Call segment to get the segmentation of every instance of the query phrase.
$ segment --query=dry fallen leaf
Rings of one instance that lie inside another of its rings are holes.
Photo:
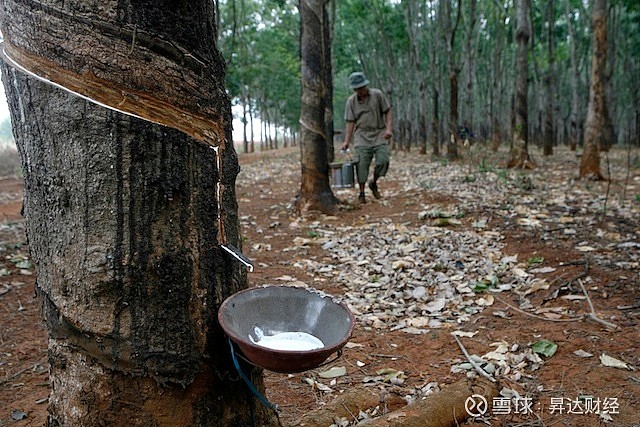
[[[631,367],[626,363],[622,361],[607,355],[604,353],[600,355],[600,360],[603,366],[610,367],[612,367],[622,369],[633,370],[633,368]]]
[[[319,373],[318,376],[322,378],[327,379],[335,378],[346,375],[346,367],[333,367],[325,371]]]
[[[536,280],[538,281],[533,282],[531,286],[531,288],[526,291],[525,291],[524,295],[528,295],[532,293],[536,292],[540,290],[545,290],[549,289],[550,285],[544,280]]]
[[[576,356],[584,358],[588,358],[593,357],[593,354],[587,352],[581,349],[580,349],[573,352]]]
[[[347,342],[345,346],[346,348],[351,349],[355,348],[364,347],[364,345],[359,343]]]

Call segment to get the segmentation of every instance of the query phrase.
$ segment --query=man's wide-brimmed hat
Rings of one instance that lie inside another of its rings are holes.
[[[370,82],[367,80],[363,72],[353,72],[349,77],[350,86],[352,90],[353,90],[369,85]]]

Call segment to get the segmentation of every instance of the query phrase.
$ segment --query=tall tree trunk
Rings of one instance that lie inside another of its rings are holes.
[[[300,212],[316,210],[326,213],[334,213],[337,201],[329,185],[329,171],[327,159],[327,136],[325,132],[326,90],[326,50],[324,31],[327,21],[326,0],[300,0],[299,4],[300,16],[300,36],[302,87],[300,124],[301,122],[301,189],[297,207]]]
[[[451,27],[451,12],[452,4],[448,3],[445,7],[444,24],[445,25],[444,34],[446,38],[446,44],[448,60],[448,74],[450,87],[449,96],[450,103],[449,106],[449,137],[447,143],[447,157],[450,161],[459,159],[458,148],[458,79],[460,69],[455,61],[455,40],[456,34],[461,17],[461,8],[462,0],[457,0],[457,7],[455,24]]]
[[[431,125],[432,123],[432,133],[431,131],[432,139],[432,153],[434,157],[440,157],[440,138],[439,115],[439,93],[435,82],[433,90],[434,94],[433,99],[433,115]]]
[[[407,151],[410,151],[412,144],[419,145],[420,153],[426,154],[426,124],[424,102],[425,104],[425,86],[424,81],[421,77],[422,69],[420,58],[420,37],[424,23],[413,19],[420,16],[425,17],[423,10],[421,15],[416,8],[415,2],[410,1],[408,2],[403,2],[403,10],[405,19],[407,26],[407,33],[409,38],[408,55],[408,66],[406,69],[408,77],[407,82],[406,89],[408,93],[409,109],[409,114],[407,115],[409,127],[408,132]]]
[[[545,80],[546,88],[545,126],[544,130],[543,149],[543,154],[548,156],[553,154],[553,148],[555,144],[555,129],[554,125],[555,107],[555,84],[554,80],[555,76],[554,34],[555,23],[554,8],[554,0],[547,0],[548,41],[548,60],[549,64]]]
[[[619,25],[619,7],[613,7],[607,10],[606,24],[607,32],[607,62],[605,66],[604,84],[605,86],[605,102],[603,116],[604,116],[603,135],[604,139],[601,147],[603,151],[608,151],[615,143],[617,138],[616,131],[612,118],[612,111],[614,118],[616,115],[618,94],[613,88],[613,76],[616,67],[617,49],[617,44],[615,41],[615,30]],[[611,111],[609,106],[613,107]]]
[[[449,137],[447,145],[447,158],[450,160],[456,160],[459,158],[458,149],[458,78],[458,72],[450,66],[449,73],[450,92],[449,117]]]
[[[528,86],[527,82],[528,72],[528,44],[530,36],[529,13],[529,4],[528,0],[518,0],[517,15],[518,15],[516,36],[517,48],[516,66],[517,70],[516,83],[515,120],[513,144],[507,167],[528,168],[532,167],[528,152],[528,98],[527,94]]]
[[[503,135],[501,123],[501,100],[505,98],[500,89],[500,80],[502,76],[502,59],[501,55],[504,50],[503,48],[505,40],[504,21],[503,12],[500,5],[494,6],[496,13],[494,14],[496,27],[495,38],[496,40],[493,53],[492,80],[492,84],[490,108],[492,151],[497,152],[502,141]]]
[[[251,99],[250,94],[247,99],[248,99],[249,110],[248,111],[249,115],[250,131],[250,141],[249,152],[252,153],[255,151],[255,142],[254,119],[254,114],[252,98]]]
[[[247,129],[248,123],[247,114],[248,116],[248,110],[247,106],[248,102],[248,95],[246,94],[247,90],[243,86],[242,92],[243,92],[241,101],[243,110],[242,122],[243,128],[243,147],[244,153],[249,153],[249,145]]]
[[[225,297],[247,286],[245,272],[219,247],[219,243],[241,244],[234,183],[239,168],[231,140],[231,108],[224,87],[224,64],[215,47],[214,5],[207,0],[174,2],[170,6],[131,2],[108,3],[97,9],[87,2],[58,2],[55,7],[40,3],[6,0],[0,17],[7,55],[1,69],[17,143],[23,160],[25,185],[24,214],[29,249],[37,269],[36,291],[49,334],[50,389],[48,426],[130,425],[134,426],[263,425],[271,416],[237,377],[224,335],[216,320],[217,308]],[[259,390],[264,390],[260,370],[249,370]],[[61,86],[101,103],[94,103],[59,88]],[[54,82],[58,87],[35,78],[35,74]]]
[[[571,87],[571,106],[569,130],[569,144],[572,151],[576,150],[578,142],[578,136],[579,132],[578,125],[578,112],[579,104],[578,81],[578,73],[576,47],[576,41],[575,32],[573,24],[573,14],[570,13],[569,4],[570,0],[565,0],[565,11],[568,29],[569,39],[569,47],[570,69],[569,75]]]
[[[465,101],[462,110],[462,114],[463,124],[472,130],[475,126],[474,119],[474,78],[476,74],[476,60],[477,52],[473,42],[475,35],[477,8],[477,0],[469,0],[469,24],[467,28],[465,44],[466,70],[465,75]]]
[[[324,61],[324,82],[325,112],[324,118],[325,126],[325,132],[327,144],[327,160],[329,164],[335,160],[334,135],[333,100],[333,79],[332,46],[336,13],[336,0],[324,0],[329,4],[331,12],[331,19],[326,18],[323,22],[323,33],[322,31],[324,49],[323,50],[325,56]]]
[[[584,149],[579,174],[580,178],[594,179],[598,180],[603,179],[600,168],[600,152],[605,141],[605,114],[607,113],[605,87],[605,79],[607,44],[607,0],[595,0],[592,12],[593,38],[594,41],[588,109],[585,126],[584,143]]]

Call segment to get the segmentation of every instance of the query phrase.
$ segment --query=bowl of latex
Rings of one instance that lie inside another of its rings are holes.
[[[276,372],[291,373],[306,371],[325,364],[330,355],[336,353],[336,358],[340,356],[354,329],[355,320],[353,315],[345,304],[328,295],[315,290],[299,287],[274,285],[250,288],[233,294],[223,302],[218,311],[218,319],[221,326],[231,341],[241,352],[240,356],[253,365]]]

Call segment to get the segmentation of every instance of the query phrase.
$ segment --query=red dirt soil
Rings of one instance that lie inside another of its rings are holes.
[[[472,338],[461,338],[469,353],[484,354],[493,349],[490,344],[499,341],[526,346],[542,337],[558,344],[559,351],[518,383],[503,380],[500,384],[534,399],[533,413],[525,415],[512,413],[467,421],[464,426],[490,425],[495,426],[640,426],[640,373],[633,371],[603,366],[597,357],[603,353],[624,361],[632,367],[640,367],[640,336],[638,330],[640,290],[636,274],[620,270],[612,264],[608,269],[591,265],[588,273],[592,278],[590,296],[598,316],[618,325],[619,330],[609,331],[602,324],[589,320],[561,323],[530,316],[508,306],[519,306],[513,294],[505,293],[490,307],[462,326],[469,331],[480,331]],[[285,252],[295,237],[308,238],[313,220],[321,220],[327,227],[361,224],[373,218],[387,217],[398,223],[418,225],[418,212],[426,208],[448,204],[455,196],[429,191],[403,193],[391,175],[380,184],[382,192],[394,190],[393,199],[371,200],[365,206],[340,210],[336,216],[308,215],[301,220],[291,208],[299,182],[273,177],[251,184],[238,180],[239,215],[244,219],[243,229],[245,254],[256,262],[256,270],[249,275],[250,286],[283,282],[279,278],[289,276],[331,294],[340,294],[345,291],[341,284],[315,280],[313,275],[293,266],[297,258],[323,258],[321,245],[310,245],[300,253]],[[0,426],[42,426],[45,422],[49,389],[46,332],[39,316],[39,305],[34,296],[35,275],[23,275],[10,258],[28,254],[20,214],[22,183],[20,179],[2,179],[0,184],[0,269],[6,267],[11,274],[0,276]],[[268,399],[280,406],[282,423],[286,426],[307,412],[321,407],[345,390],[362,385],[364,377],[375,376],[378,369],[389,368],[403,371],[407,377],[402,385],[383,384],[390,395],[402,397],[434,381],[442,388],[464,377],[465,373],[452,373],[451,366],[466,361],[448,328],[436,329],[425,335],[413,335],[398,331],[380,330],[358,324],[351,340],[361,347],[347,348],[334,366],[346,366],[348,375],[337,378],[333,393],[324,393],[311,387],[303,378],[316,378],[318,373],[329,367],[292,375],[264,372]],[[505,254],[518,254],[520,260],[543,254],[546,265],[561,266],[547,276],[551,289],[531,296],[534,307],[557,304],[546,299],[560,285],[584,273],[583,254],[575,250],[576,242],[568,240],[542,240],[537,229],[506,225],[494,217],[491,226],[505,235]],[[574,400],[586,395],[617,402],[619,406],[608,423],[595,414],[561,413],[550,409],[552,399],[564,398]],[[241,166],[259,162],[267,165],[274,157],[287,155],[283,152],[240,155]],[[253,250],[254,244],[266,242],[264,234],[275,223],[282,224],[269,237],[270,251]],[[587,303],[583,300],[566,302],[575,312],[589,313]],[[354,203],[357,195],[355,189],[339,193],[348,202]],[[581,358],[574,354],[577,349],[592,353],[595,357]],[[298,228],[288,226],[296,220]],[[507,313],[501,318],[494,313]],[[462,227],[469,227],[463,218]]]

